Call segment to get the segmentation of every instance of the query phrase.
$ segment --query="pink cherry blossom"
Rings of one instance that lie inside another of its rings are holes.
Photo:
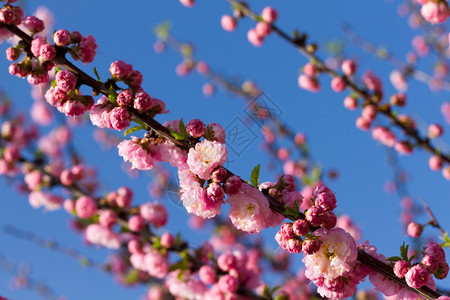
[[[236,228],[251,234],[258,233],[266,226],[265,220],[269,217],[270,210],[268,201],[260,191],[246,184],[242,184],[241,189],[235,194],[228,197],[227,201],[231,206],[229,212],[229,216],[233,224]]]
[[[224,164],[227,158],[227,150],[225,145],[218,142],[205,140],[196,144],[195,147],[190,149],[188,155],[187,163],[190,170],[201,178],[206,180],[210,179],[213,171],[218,167]]]
[[[313,233],[322,243],[319,250],[315,253],[310,255],[304,255],[303,262],[307,269],[305,274],[307,278],[313,280],[316,278],[324,277],[325,279],[332,280],[349,273],[356,262],[357,256],[357,249],[356,244],[352,237],[341,228],[330,229],[332,230],[319,229]]]

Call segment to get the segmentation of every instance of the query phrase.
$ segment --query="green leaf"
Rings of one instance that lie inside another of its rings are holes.
[[[387,259],[387,261],[390,261],[395,262],[401,260],[402,260],[402,258],[398,256],[394,256]]]
[[[402,246],[400,248],[401,258],[404,260],[408,260],[408,251],[409,245],[405,245],[405,242],[403,242]]]
[[[187,138],[189,135],[186,130],[186,129],[183,119],[180,119],[179,126],[179,130],[180,134],[185,135]]]
[[[251,173],[251,180],[253,187],[258,188],[259,186],[259,178],[260,168],[260,164],[258,164],[258,165],[254,167]]]
[[[128,285],[135,283],[139,280],[139,271],[135,269],[131,269],[126,275],[124,279],[123,279],[125,284]]]
[[[159,40],[166,41],[170,35],[171,23],[172,22],[166,21],[156,26],[154,30],[155,33]]]
[[[447,232],[445,232],[442,237],[440,237],[444,242],[439,245],[443,248],[450,248],[450,238]]]
[[[110,102],[115,104],[116,102],[116,101],[118,94],[112,85],[109,87],[109,91],[108,98]]]
[[[94,73],[96,76],[98,81],[101,82],[102,82],[100,77],[98,73],[98,71],[96,67],[94,67]]]
[[[182,135],[175,131],[169,128],[170,134],[177,140],[184,140],[189,136]]]
[[[91,264],[90,263],[89,259],[85,257],[81,257],[79,260],[80,265],[84,267],[87,267]]]
[[[268,285],[266,285],[265,284],[264,289],[263,295],[269,298],[271,298],[271,296],[270,289]]]
[[[129,134],[130,134],[142,129],[146,129],[146,126],[141,126],[141,125],[139,126],[134,126],[130,128],[129,128],[124,132],[124,136],[128,135]]]
[[[298,210],[296,210],[288,206],[284,206],[284,214],[287,215],[291,216],[297,219],[301,218],[300,217],[300,214]]]
[[[137,118],[133,118],[135,119],[131,120],[138,124],[142,126],[146,126],[146,124],[141,120]]]

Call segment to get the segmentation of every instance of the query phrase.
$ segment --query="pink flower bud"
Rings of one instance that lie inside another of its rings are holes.
[[[67,101],[64,105],[64,113],[68,116],[78,116],[83,114],[85,110],[85,108],[83,104],[77,101]]]
[[[175,239],[173,235],[169,233],[164,233],[161,237],[161,245],[166,248],[169,248],[173,246],[175,242]]]
[[[81,218],[89,218],[95,215],[97,211],[97,205],[91,197],[87,196],[81,196],[81,197],[77,199],[75,204],[75,208],[77,215]]]
[[[195,138],[199,138],[202,137],[206,130],[206,126],[205,125],[201,120],[197,119],[194,119],[189,122],[188,122],[186,126],[186,130],[188,133],[190,135]]]
[[[274,22],[278,17],[278,15],[277,11],[273,8],[269,6],[267,7],[265,7],[262,12],[262,15],[261,15],[264,21],[270,23]]]
[[[249,42],[254,46],[256,47],[260,47],[263,43],[263,37],[257,34],[256,29],[252,28],[247,32],[247,37]]]
[[[442,247],[437,243],[433,241],[432,241],[428,243],[423,247],[423,252],[427,255],[433,256],[436,260],[439,263],[445,261],[445,253]]]
[[[408,155],[412,154],[414,149],[412,145],[407,141],[401,141],[403,142],[399,142],[395,143],[395,146],[394,146],[396,150],[399,154]]]
[[[26,28],[31,32],[33,33],[37,33],[43,31],[45,27],[44,22],[40,19],[36,17],[32,16],[28,16],[22,21],[22,25]]]
[[[236,29],[237,23],[236,19],[229,15],[223,15],[221,18],[221,24],[222,28],[226,31],[233,31]]]
[[[316,239],[307,239],[303,242],[302,247],[302,248],[305,254],[309,255],[313,254],[319,250],[323,241]]]
[[[206,190],[208,199],[214,202],[219,203],[223,202],[225,195],[223,188],[217,183],[211,183]]]
[[[365,106],[362,112],[362,117],[369,121],[373,121],[374,120],[376,116],[378,111],[377,110],[376,106],[372,105],[369,105]]]
[[[193,0],[179,0],[181,4],[187,7],[192,7],[195,3],[195,1]]]
[[[31,51],[35,57],[39,57],[40,55],[40,49],[45,43],[46,45],[46,39],[42,37],[37,37],[33,39],[31,45]]]
[[[344,74],[348,76],[350,76],[354,74],[356,72],[357,66],[355,62],[353,60],[347,59],[342,64],[341,68]]]
[[[358,106],[358,101],[354,97],[348,96],[344,99],[344,104],[345,108],[349,109],[350,110],[355,110]]]
[[[318,92],[320,89],[320,85],[317,79],[312,77],[310,77],[304,74],[301,74],[298,78],[298,84],[300,88],[307,90],[311,92]]]
[[[118,60],[112,63],[111,64],[109,70],[113,78],[116,78],[120,80],[123,80],[131,76],[133,69],[131,65],[124,62],[120,60]]]
[[[6,162],[12,163],[16,161],[20,158],[20,154],[18,146],[12,145],[4,148],[3,157],[4,158]]]
[[[405,106],[406,102],[406,95],[402,93],[403,94],[396,94],[392,95],[390,99],[390,103],[393,105],[396,105],[401,107]]]
[[[435,271],[438,269],[439,263],[435,256],[429,255],[427,254],[422,258],[421,263],[430,273],[436,272]]]
[[[417,288],[419,288],[426,284],[429,278],[430,274],[426,268],[421,265],[413,265],[415,266],[411,267],[405,275],[405,279],[407,283],[410,287]]]
[[[142,252],[141,246],[138,240],[134,239],[133,239],[129,241],[127,247],[130,253],[133,254],[141,254]]]
[[[53,35],[54,44],[60,47],[65,47],[69,45],[71,41],[71,35],[69,31],[60,29],[62,30],[60,30],[56,31]]]
[[[110,111],[109,115],[111,127],[114,129],[119,130],[121,131],[125,129],[130,125],[131,119],[127,109],[126,109],[122,107],[115,107],[114,109]]]
[[[133,196],[133,192],[127,187],[120,187],[117,191],[117,196],[115,200],[116,203],[119,207],[126,208],[130,206],[132,201]]]
[[[233,254],[229,253],[222,253],[218,258],[217,260],[217,264],[220,269],[225,272],[227,272],[236,267],[237,265],[237,260],[235,256]]]
[[[156,227],[160,227],[165,225],[167,221],[168,216],[166,208],[162,204],[156,203],[152,203],[148,202],[150,203],[142,204],[140,207],[140,215],[147,221],[151,224]]]
[[[40,51],[40,58],[45,61],[52,60],[56,55],[56,50],[54,46],[49,44],[45,44],[41,46]]]
[[[28,75],[28,71],[27,70],[23,68],[21,64],[14,63],[9,66],[9,73],[12,75],[22,78],[26,77]]]
[[[325,211],[322,207],[318,206],[314,206],[309,209],[305,212],[306,220],[313,226],[320,226],[324,220],[325,216]]]
[[[225,193],[229,195],[233,195],[237,193],[239,190],[241,186],[241,179],[237,176],[234,175],[230,177],[225,181],[224,186]]]
[[[101,210],[99,213],[99,224],[107,228],[109,228],[115,224],[117,220],[117,216],[115,212],[109,209],[105,210]]]
[[[269,35],[270,34],[272,29],[270,25],[266,22],[258,22],[255,28],[257,35],[258,35],[263,38]]]
[[[206,284],[212,284],[216,282],[216,274],[215,269],[208,265],[203,265],[199,270],[199,276],[201,281]]]
[[[134,108],[138,110],[139,111],[143,111],[143,112],[147,111],[151,108],[152,104],[152,98],[145,92],[144,91],[136,93],[134,100]]]
[[[13,61],[17,60],[20,56],[22,54],[22,50],[12,47],[8,47],[6,51],[6,56],[8,60]]]
[[[74,90],[76,86],[77,81],[75,75],[71,72],[67,70],[61,70],[56,74],[55,78],[56,80],[56,84],[59,89],[65,92],[68,92]]]
[[[442,168],[443,164],[443,160],[439,156],[435,155],[433,156],[431,156],[429,160],[429,166],[431,170],[436,171],[440,170]]]
[[[298,219],[293,224],[293,232],[298,236],[302,236],[308,233],[309,231],[309,226],[307,221],[306,220]]]
[[[400,278],[404,278],[406,274],[411,266],[409,262],[404,260],[399,260],[394,264],[394,268],[393,270],[396,276]]]
[[[137,232],[139,232],[144,228],[145,224],[144,220],[141,216],[137,215],[133,215],[128,221],[128,226],[130,231]]]
[[[443,176],[446,180],[450,180],[450,166],[446,166],[448,167],[444,167],[442,170],[442,174]]]
[[[128,83],[130,87],[135,88],[139,88],[141,85],[143,81],[143,76],[139,71],[135,70],[131,73],[131,74],[128,80]]]
[[[438,124],[430,124],[428,128],[428,137],[431,138],[436,138],[442,136],[443,132],[443,127]]]
[[[411,222],[408,224],[407,231],[408,235],[415,238],[421,237],[420,236],[422,233],[424,226],[415,222]]]
[[[313,63],[309,62],[303,67],[303,73],[308,76],[311,77],[313,77],[316,73],[316,68]]]
[[[320,184],[315,189],[313,193],[313,198],[315,198],[315,205],[320,206],[325,210],[332,210],[338,206],[336,205],[337,201],[335,195],[329,188],[324,185]]]
[[[228,173],[226,169],[222,167],[220,167],[218,168],[212,172],[212,174],[211,179],[215,182],[220,183],[225,181],[228,175]]]
[[[63,203],[64,210],[70,214],[74,214],[73,213],[75,209],[75,202],[71,199],[66,199]]]
[[[69,186],[73,184],[76,180],[76,178],[74,174],[68,169],[64,170],[63,170],[60,175],[60,180],[63,185]]]
[[[227,274],[228,275],[224,275],[219,279],[218,284],[220,291],[222,291],[224,293],[232,293],[236,292],[239,287],[239,280],[232,276]]]
[[[321,225],[324,228],[328,230],[333,228],[335,227],[337,222],[337,218],[333,211],[326,211],[324,220]]]
[[[292,239],[288,239],[285,243],[283,248],[289,252],[290,253],[300,253],[302,250],[302,240],[301,240],[293,238]]]
[[[213,95],[214,91],[215,91],[215,87],[211,84],[209,83],[205,83],[202,88],[202,91],[205,96],[208,97],[212,95]]]
[[[8,8],[2,8],[4,9],[0,10],[0,22],[3,23],[7,24],[11,24],[17,19],[13,10]]]
[[[130,105],[133,100],[133,95],[131,91],[130,90],[126,90],[119,93],[116,100],[119,105],[122,106],[126,106]]]

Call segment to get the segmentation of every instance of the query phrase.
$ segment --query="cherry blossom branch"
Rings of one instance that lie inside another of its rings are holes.
[[[65,299],[56,295],[52,289],[47,285],[41,282],[34,279],[28,274],[22,271],[20,267],[15,263],[7,259],[0,254],[0,269],[12,276],[16,277],[13,281],[17,288],[26,288],[32,290],[45,299],[52,300],[58,300]],[[0,299],[4,299],[1,297],[0,295]]]
[[[414,289],[408,286],[404,280],[401,280],[394,275],[391,267],[384,263],[360,251],[358,256],[361,262],[367,265],[376,271],[393,280],[408,289],[432,299],[437,298],[439,294],[430,292],[427,288]],[[93,88],[94,92],[99,92],[105,95],[109,95],[109,85],[97,81],[77,68],[65,58],[64,52],[59,51],[54,61],[63,67],[67,68],[78,76],[83,84],[87,85]],[[169,130],[151,117],[151,116],[132,110],[132,113],[143,121],[152,131],[165,139],[170,141],[180,148],[186,150],[194,146],[194,140],[182,141],[177,140],[171,135]],[[297,46],[300,51],[309,58],[317,60],[319,66],[325,72],[335,76],[339,76],[336,72],[326,67],[323,62],[317,59],[314,54],[309,51],[300,40],[293,39],[272,24],[274,31],[287,40]],[[285,212],[284,204],[276,200],[269,195],[267,190],[262,190],[269,202],[270,208],[276,212],[292,220],[297,219]],[[434,151],[428,140],[423,141],[415,130],[408,129],[396,119],[391,113],[386,111],[385,114],[401,127],[423,144],[422,146]],[[372,103],[376,103],[375,95],[371,95],[367,92],[359,89],[353,82],[346,78],[348,85],[360,95]],[[6,28],[23,39],[29,46],[31,39],[29,36],[15,26],[7,25]],[[241,7],[245,13],[256,18],[256,15],[243,6],[239,2],[232,0],[227,0]],[[443,159],[450,162],[450,158],[444,156]],[[304,218],[303,214],[299,213],[300,218]],[[233,174],[229,170],[228,174]],[[255,295],[255,300],[259,297]]]
[[[391,122],[393,124],[404,131],[406,135],[407,135],[414,140],[416,145],[422,148],[430,153],[438,156],[445,162],[450,163],[450,155],[441,153],[436,147],[431,144],[429,138],[422,137],[418,131],[404,124],[397,118],[395,113],[390,108],[386,108],[383,106],[378,106],[379,96],[359,87],[352,79],[346,76],[342,76],[337,72],[330,68],[314,53],[316,48],[311,45],[307,45],[305,41],[306,37],[290,36],[277,26],[272,23],[270,25],[273,32],[279,35],[284,40],[296,48],[300,53],[311,61],[314,61],[316,66],[321,73],[325,73],[333,77],[340,77],[344,80],[345,84],[357,95],[376,107],[377,111],[387,117]],[[237,0],[226,0],[245,15],[256,21],[260,21],[261,17]]]
[[[437,220],[426,202],[423,197],[420,197],[420,199],[431,220],[427,223],[427,224],[431,225],[439,230],[442,235],[445,235],[445,233],[444,229],[440,226],[438,221]]]
[[[90,267],[103,272],[108,272],[108,266],[100,263],[84,255],[74,248],[68,247],[61,244],[54,240],[48,240],[38,236],[35,233],[19,229],[11,225],[2,225],[2,231],[18,239],[22,239],[28,241],[46,249],[52,250],[75,259],[84,267]]]
[[[303,176],[295,176],[306,181],[305,176],[318,166],[311,154],[303,136],[298,139],[294,130],[276,115],[269,112],[263,107],[258,104],[258,99],[262,94],[258,87],[251,84],[248,85],[252,87],[244,87],[248,81],[240,86],[231,79],[229,79],[208,67],[207,63],[194,57],[193,50],[190,45],[179,41],[171,35],[165,24],[160,24],[155,30],[158,39],[163,43],[174,49],[187,60],[186,63],[189,68],[197,68],[198,72],[213,83],[221,87],[226,91],[244,100],[248,105],[247,109],[251,109],[259,120],[267,124],[272,123],[278,134],[274,134],[274,141],[269,141],[266,137],[266,144],[268,149],[275,158],[283,162],[277,152],[282,148],[278,148],[275,142],[280,136],[286,137],[289,142],[293,144],[292,148],[298,152],[300,157],[304,159],[306,171]],[[263,116],[260,117],[260,111]],[[269,126],[267,129],[272,130]]]
[[[413,77],[417,80],[427,84],[430,84],[432,80],[436,80],[432,76],[414,67],[414,65],[405,62],[399,58],[395,56],[387,49],[383,47],[378,46],[365,40],[354,31],[349,24],[344,24],[342,28],[344,32],[350,40],[352,42],[356,45],[360,47],[365,51],[382,60],[386,61],[395,67],[403,69],[405,75],[409,75]],[[440,88],[444,90],[450,90],[450,82],[440,80]]]

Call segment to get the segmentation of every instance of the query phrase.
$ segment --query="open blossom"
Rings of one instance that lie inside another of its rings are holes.
[[[324,277],[325,279],[332,280],[349,273],[356,262],[357,256],[357,249],[356,244],[352,237],[341,228],[335,228],[330,230],[318,229],[314,234],[323,242],[319,250],[313,254],[305,255],[302,261],[306,267],[306,277],[312,280],[316,278]]]
[[[167,222],[168,216],[167,210],[163,204],[158,203],[154,203],[148,202],[149,203],[142,204],[140,207],[140,214],[143,219],[147,221],[151,224],[156,227],[164,226]]]
[[[152,157],[149,152],[143,146],[139,144],[137,138],[133,138],[132,140],[125,140],[118,144],[119,154],[121,156],[124,158],[124,161],[129,161],[132,163],[132,167],[137,169],[144,170],[149,170],[153,168],[154,162]]]
[[[433,23],[441,23],[445,22],[449,14],[449,10],[448,5],[446,1],[428,1],[422,6],[421,10],[421,14],[426,21]]]
[[[112,249],[116,249],[120,247],[120,236],[109,229],[98,224],[92,224],[87,227],[85,233],[86,239],[89,243],[100,245]]]
[[[210,179],[213,171],[218,167],[224,164],[227,158],[227,150],[225,145],[218,142],[205,140],[201,142],[196,144],[195,148],[192,148],[189,150],[187,162],[190,170],[197,175],[202,179],[206,180]]]
[[[221,213],[220,212],[221,206],[223,202],[215,202],[208,198],[206,190],[201,187],[193,187],[192,189],[188,189],[181,193],[181,200],[188,213],[192,213],[203,218],[212,218]]]
[[[56,210],[60,208],[63,202],[63,200],[61,197],[40,191],[34,191],[30,193],[29,198],[29,202],[32,207],[37,208],[44,206],[47,210],[51,211]]]
[[[248,232],[252,234],[260,232],[266,224],[265,221],[269,216],[270,210],[268,201],[260,191],[246,184],[242,184],[239,192],[228,197],[227,202],[231,205],[231,209],[229,211],[229,216],[234,226],[238,229]]]

